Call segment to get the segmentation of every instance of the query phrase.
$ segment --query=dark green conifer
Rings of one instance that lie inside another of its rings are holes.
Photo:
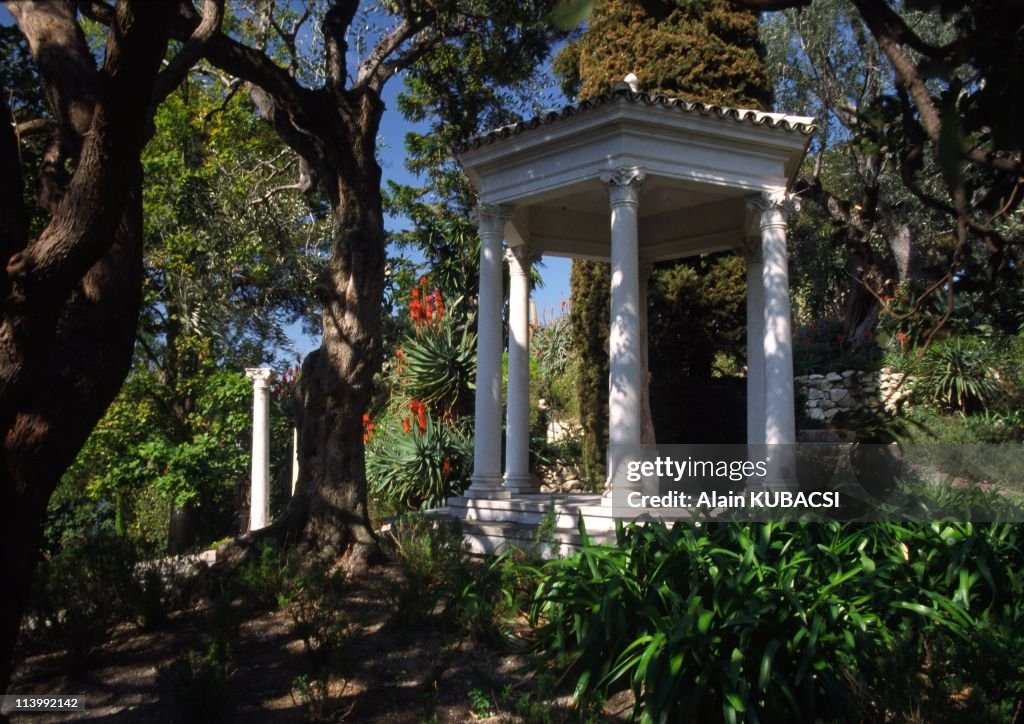
[[[629,73],[637,75],[642,91],[714,104],[761,109],[769,109],[772,92],[763,61],[756,14],[734,6],[727,0],[693,0],[677,7],[665,18],[656,19],[628,0],[595,0],[587,31],[564,49],[554,65],[565,92],[582,100],[606,93]],[[662,276],[669,272],[661,269],[650,283],[652,400],[672,400],[674,391],[666,386],[678,384],[683,378],[710,377],[716,350],[738,361],[742,360],[743,303],[709,314],[703,297],[736,298],[735,289],[745,289],[742,263],[722,263],[720,258],[680,262],[694,270],[695,284],[681,286]],[[592,482],[603,482],[607,427],[609,276],[607,263],[575,261],[571,277],[573,342],[586,362],[579,384],[580,411],[584,437],[584,465]],[[655,427],[675,438],[676,434],[690,434],[692,428],[678,428],[678,420],[665,420],[656,403],[654,411]],[[702,333],[685,342],[674,338],[659,341],[656,332],[680,327],[700,327]],[[672,299],[656,297],[663,290],[671,290]],[[688,347],[686,356],[678,356],[684,343]]]

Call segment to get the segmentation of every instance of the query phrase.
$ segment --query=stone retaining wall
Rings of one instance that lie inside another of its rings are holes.
[[[911,382],[906,375],[889,367],[876,371],[858,371],[852,370],[797,376],[795,380],[795,392],[805,414],[811,420],[832,422],[834,418],[865,409],[874,410],[885,410],[891,414],[907,406]]]

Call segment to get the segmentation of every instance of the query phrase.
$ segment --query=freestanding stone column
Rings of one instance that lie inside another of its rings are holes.
[[[291,495],[294,496],[296,490],[299,474],[299,458],[298,449],[299,443],[298,430],[296,426],[293,431],[292,457],[291,480]]]
[[[463,494],[469,498],[509,498],[510,493],[502,488],[501,453],[501,395],[502,319],[502,246],[505,224],[511,216],[511,208],[482,204],[476,209],[480,240],[480,276],[477,317],[477,359],[475,409],[474,466],[471,485]]]
[[[512,494],[530,493],[537,492],[530,479],[529,460],[529,308],[531,255],[529,249],[524,245],[508,248],[505,257],[508,262],[510,276],[507,405],[505,489]]]
[[[249,530],[254,531],[266,527],[269,523],[269,385],[273,375],[273,370],[269,368],[246,368],[246,376],[252,379],[254,392],[253,405],[253,427],[251,473],[250,514]]]
[[[765,412],[764,442],[770,446],[792,446],[796,443],[792,346],[791,314],[789,294],[786,208],[788,198],[784,191],[763,193],[748,204],[759,212],[762,241],[763,318],[764,322],[763,348],[765,372]],[[791,448],[783,448],[772,453],[774,461],[770,468],[769,482],[779,483],[796,479]]]
[[[645,176],[643,168],[620,168],[616,172],[603,174],[600,179],[607,184],[611,211],[611,323],[609,339],[609,466],[607,493],[611,491],[611,481],[620,462],[621,447],[639,447],[642,437],[641,407],[642,403],[642,373],[638,236],[638,195]]]
[[[765,397],[764,316],[764,288],[761,244],[760,240],[750,240],[745,249],[747,294],[746,303],[747,325],[747,441],[748,445],[763,445],[765,441]]]

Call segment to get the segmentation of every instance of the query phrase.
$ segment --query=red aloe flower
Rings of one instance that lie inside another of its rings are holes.
[[[433,296],[435,311],[439,321],[442,316],[444,312],[444,308],[443,299],[440,290],[435,288]]]
[[[410,403],[410,410],[416,417],[418,426],[421,433],[426,432],[427,427],[426,410],[425,404],[417,400],[412,400]]]

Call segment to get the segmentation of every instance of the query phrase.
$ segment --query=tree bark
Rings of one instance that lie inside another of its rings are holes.
[[[148,103],[164,52],[174,3],[119,3],[114,10],[102,68],[97,69],[69,2],[6,4],[29,42],[43,89],[58,129],[40,174],[38,201],[52,216],[32,244],[26,236],[23,204],[17,221],[1,225],[0,316],[0,508],[8,514],[0,531],[0,568],[5,574],[5,595],[0,598],[0,692],[5,691],[11,675],[11,660],[24,607],[28,601],[49,497],[122,384],[130,366],[141,299],[142,264],[141,151],[146,141],[150,107]],[[0,177],[21,179],[20,164],[7,136],[0,138]],[[18,208],[10,189],[21,187],[0,186],[4,215]]]
[[[110,251],[90,269],[77,290],[75,309],[68,314],[47,359],[36,361],[45,368],[40,385],[30,399],[13,412],[13,421],[3,432],[3,464],[0,471],[0,510],[8,511],[6,524],[0,527],[0,570],[4,570],[6,594],[0,598],[0,691],[5,691],[11,674],[11,660],[24,608],[28,602],[49,498],[100,417],[116,395],[129,370],[141,298],[142,267],[140,170],[136,163],[134,188]]]
[[[325,276],[316,289],[323,307],[323,340],[320,348],[305,359],[300,380],[302,411],[299,423],[300,474],[293,509],[288,512],[291,524],[301,526],[303,541],[323,559],[352,573],[364,572],[377,546],[368,515],[362,418],[371,398],[373,379],[382,364],[381,317],[385,279],[386,243],[381,190],[381,171],[375,157],[376,137],[384,106],[376,90],[364,89],[344,94],[342,119],[347,119],[334,143],[320,158],[320,178],[328,178],[338,229]]]

